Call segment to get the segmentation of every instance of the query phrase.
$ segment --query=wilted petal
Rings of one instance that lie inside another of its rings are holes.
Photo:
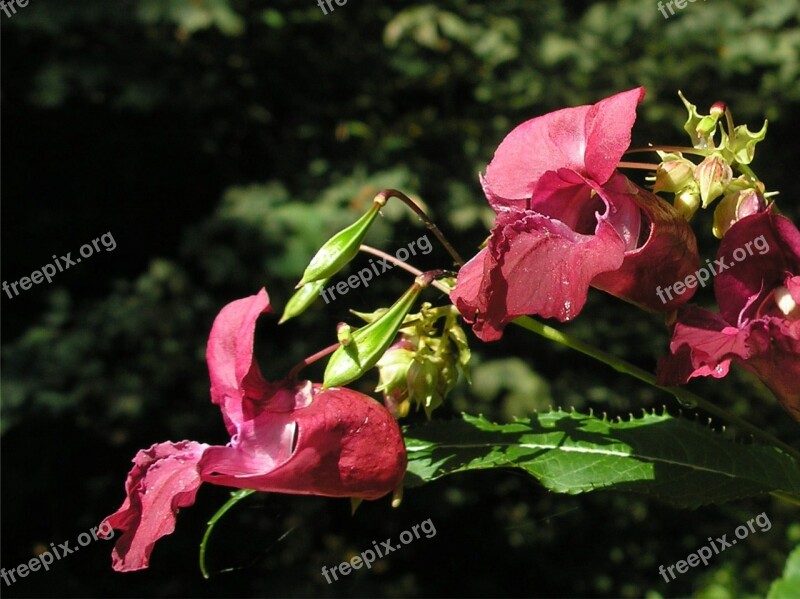
[[[311,391],[313,398],[308,405],[286,413],[264,412],[243,427],[237,443],[229,447],[212,447],[207,450],[199,466],[204,481],[233,487],[285,493],[375,499],[387,494],[400,485],[406,468],[406,456],[403,440],[397,423],[384,407],[369,397],[345,388],[322,389],[316,384]],[[308,393],[309,389],[301,387],[299,393]]]
[[[197,465],[207,445],[189,441],[183,441],[178,443],[163,443],[154,445],[148,449],[139,451],[133,461],[134,466],[128,475],[126,486],[127,496],[119,510],[105,520],[104,526],[123,531],[112,552],[113,568],[117,571],[130,571],[148,568],[150,555],[156,540],[174,531],[176,516],[180,508],[192,505],[201,482]]]
[[[600,184],[605,183],[613,173],[621,157],[630,144],[632,127],[636,117],[636,106],[643,99],[645,91],[641,87],[614,95],[595,104],[563,109],[529,120],[515,128],[499,145],[482,181],[488,199],[496,211],[504,207],[525,209],[541,176],[550,171],[569,169]]]

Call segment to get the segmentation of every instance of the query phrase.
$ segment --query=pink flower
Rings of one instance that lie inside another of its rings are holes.
[[[659,379],[664,384],[682,384],[697,376],[725,377],[733,360],[758,376],[772,391],[786,410],[796,419],[800,420],[800,301],[800,231],[787,219],[768,211],[742,218],[729,229],[720,246],[716,268],[727,267],[715,279],[715,291],[720,314],[694,307],[686,307],[680,311],[670,347],[672,354],[659,363]]]
[[[501,338],[504,325],[520,315],[535,314],[569,321],[580,312],[586,300],[590,285],[650,310],[670,311],[690,298],[691,292],[664,304],[657,299],[655,289],[682,279],[699,265],[695,238],[689,226],[671,206],[633,183],[615,170],[629,143],[637,105],[644,96],[644,88],[636,88],[603,100],[597,104],[564,109],[528,121],[515,128],[500,144],[482,182],[487,199],[497,215],[488,245],[461,269],[451,299],[478,336],[485,341]]]
[[[253,359],[253,345],[256,322],[261,313],[272,311],[264,288],[258,294],[229,303],[217,317],[212,328],[207,349],[212,401],[219,405],[231,439],[227,446],[211,446],[191,441],[159,443],[137,453],[126,483],[127,497],[118,511],[106,519],[107,527],[123,531],[112,553],[113,568],[119,572],[148,568],[150,554],[157,539],[174,531],[178,509],[192,505],[199,487],[204,482],[257,491],[377,499],[401,485],[407,462],[403,440],[396,421],[384,407],[370,397],[345,388],[322,389],[320,385],[287,380],[267,383]]]

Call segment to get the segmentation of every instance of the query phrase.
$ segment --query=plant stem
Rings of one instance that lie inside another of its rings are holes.
[[[295,379],[300,371],[304,368],[312,364],[330,354],[340,347],[341,343],[336,343],[306,358],[293,367],[288,374],[286,378],[290,380]]]
[[[516,325],[589,356],[605,364],[622,373],[638,379],[652,386],[671,394],[683,405],[700,408],[713,415],[733,424],[768,443],[777,446],[800,462],[800,452],[761,429],[741,418],[726,411],[710,402],[683,388],[662,386],[658,384],[654,375],[618,357],[568,335],[556,329],[524,315],[512,321]]]
[[[372,254],[385,260],[416,276],[424,275],[424,273],[418,269],[402,261],[391,255],[376,248],[363,244],[359,248],[360,250],[366,253]],[[449,296],[451,289],[444,285],[439,281],[433,280],[430,284]]]
[[[658,165],[650,163],[620,161],[618,164],[618,168],[626,168],[642,170],[647,170],[654,171],[658,169]]]
[[[208,522],[208,526],[201,542],[199,553],[199,564],[203,578],[208,579],[210,575],[206,567],[205,561],[206,547],[212,531],[218,521],[230,508],[243,499],[255,492],[254,490],[240,490],[232,493],[230,498],[212,517]]]
[[[393,197],[399,199],[403,202],[422,219],[426,226],[435,236],[453,258],[456,265],[460,267],[464,265],[464,260],[446,238],[435,223],[433,223],[424,211],[412,200],[407,195],[400,191],[395,189],[385,189],[378,194],[375,198],[380,198],[385,201]]]
[[[625,152],[625,154],[633,153],[652,152],[661,151],[673,153],[678,153],[691,154],[705,157],[710,153],[706,150],[702,150],[697,148],[690,147],[670,146],[662,145],[654,146],[656,145],[647,147],[630,149]]]

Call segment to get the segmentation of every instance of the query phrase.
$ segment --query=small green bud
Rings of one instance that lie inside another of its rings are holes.
[[[413,345],[406,341],[401,341],[390,348],[381,358],[377,363],[379,370],[379,386],[374,390],[389,393],[393,392],[397,388],[405,388],[407,376],[407,372],[414,359],[415,353],[403,346],[411,347]]]
[[[318,298],[320,293],[327,283],[329,279],[328,278],[305,284],[296,291],[287,303],[282,316],[279,322],[279,325],[290,319],[300,315]]]
[[[333,276],[355,257],[368,230],[374,221],[385,201],[376,199],[371,209],[355,222],[332,237],[324,244],[312,259],[306,269],[300,282],[297,286],[298,288],[308,283]]]
[[[332,355],[327,365],[322,386],[326,388],[345,385],[358,378],[375,365],[393,341],[407,314],[424,286],[416,281],[403,296],[381,316],[365,326],[353,332],[349,343],[338,348]]]
[[[684,126],[684,130],[690,135],[694,147],[700,149],[707,149],[715,131],[719,115],[715,116],[705,116],[698,113],[696,105],[691,104],[679,90],[678,94],[689,114],[688,118]]]
[[[666,159],[659,164],[653,191],[660,192],[677,193],[687,187],[694,179],[695,164],[687,159],[680,157],[675,157]]]
[[[410,394],[410,398],[418,404],[423,405],[427,416],[429,417],[435,408],[439,407],[443,401],[442,395],[439,391],[439,375],[440,365],[431,359],[425,359],[423,360],[415,360],[410,367],[408,371],[408,386]]]
[[[701,204],[700,199],[700,195],[696,183],[694,183],[675,196],[674,207],[687,222],[691,220]]]
[[[352,340],[352,328],[346,323],[342,322],[337,325],[337,338],[340,344],[344,346],[348,345]]]

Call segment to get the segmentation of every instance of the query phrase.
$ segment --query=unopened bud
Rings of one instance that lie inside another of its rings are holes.
[[[748,216],[764,211],[767,205],[763,195],[756,189],[751,188],[728,193],[719,203],[714,212],[713,226],[712,230],[714,235],[721,239],[730,228],[737,222]]]
[[[674,207],[687,222],[690,221],[700,206],[700,196],[695,184],[688,188],[677,194],[674,201]]]
[[[670,193],[676,193],[687,187],[694,179],[695,164],[684,158],[678,158],[676,159],[663,161],[658,167],[656,174],[656,179],[653,191],[658,192],[662,191]]]
[[[727,108],[725,102],[717,101],[710,107],[709,111],[710,115],[719,117],[724,114]]]
[[[717,198],[722,195],[726,188],[731,182],[733,178],[733,173],[729,164],[720,155],[712,155],[704,159],[695,169],[695,178],[698,184],[702,208],[706,207]]]

